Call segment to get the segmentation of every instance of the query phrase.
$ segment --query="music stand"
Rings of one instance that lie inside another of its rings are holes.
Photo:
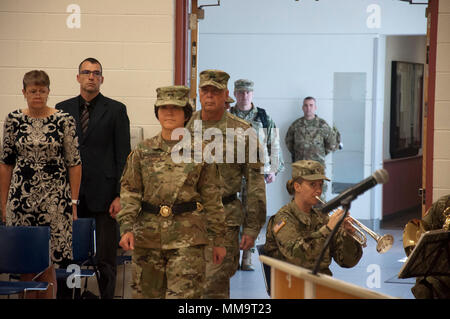
[[[450,269],[449,265],[450,261],[450,231],[440,229],[425,232],[420,238],[416,246],[401,269],[398,278],[405,278],[425,276],[450,276]]]

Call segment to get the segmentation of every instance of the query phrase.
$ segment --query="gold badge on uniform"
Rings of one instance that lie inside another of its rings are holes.
[[[283,220],[281,221],[274,226],[273,229],[274,233],[277,234],[281,228],[285,226],[286,224],[287,223]]]
[[[160,207],[160,212],[159,212],[161,216],[166,217],[170,216],[172,214],[172,210],[171,207],[164,205]]]

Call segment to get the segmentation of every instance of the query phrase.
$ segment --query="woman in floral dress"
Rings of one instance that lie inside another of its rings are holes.
[[[50,82],[48,75],[43,71],[34,70],[26,73],[23,79],[23,94],[27,102],[28,108],[16,110],[8,114],[4,124],[3,145],[0,155],[0,195],[3,221],[10,226],[50,226],[51,236],[51,259],[53,263],[62,264],[72,259],[72,223],[77,217],[76,213],[79,187],[81,178],[81,162],[78,147],[78,141],[74,119],[68,114],[47,106]]]

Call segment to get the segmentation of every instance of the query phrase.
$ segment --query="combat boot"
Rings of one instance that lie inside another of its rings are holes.
[[[252,265],[252,251],[250,250],[245,250],[244,252],[243,250],[242,262],[240,268],[241,270],[246,271],[253,271],[255,270]]]

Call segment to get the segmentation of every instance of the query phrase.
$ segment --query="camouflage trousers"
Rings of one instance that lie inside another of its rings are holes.
[[[230,279],[237,271],[239,264],[240,251],[239,248],[239,226],[227,226],[225,239],[226,255],[222,263],[218,265],[213,264],[212,259],[212,247],[210,244],[206,250],[206,277],[204,293],[204,299],[230,299]]]
[[[132,262],[132,297],[136,299],[151,298],[168,299],[189,298],[193,298],[197,299],[202,297],[205,277],[205,245],[194,246],[176,249],[168,250],[141,248],[136,247],[133,253]]]
[[[450,278],[442,276],[427,276],[426,281],[424,277],[416,277],[416,283],[411,289],[413,294],[416,299],[450,299]]]

